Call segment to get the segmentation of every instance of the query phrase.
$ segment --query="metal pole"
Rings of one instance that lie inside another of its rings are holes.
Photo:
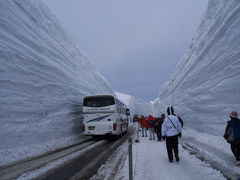
[[[139,141],[139,121],[136,123],[138,123],[137,132],[137,139],[135,141],[137,144]]]
[[[129,145],[128,149],[129,151],[129,180],[133,180],[132,165],[132,138],[130,138],[128,139]]]

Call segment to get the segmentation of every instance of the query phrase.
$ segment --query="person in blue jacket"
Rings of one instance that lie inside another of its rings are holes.
[[[230,143],[232,152],[234,155],[236,159],[235,165],[240,165],[240,119],[238,119],[238,113],[236,111],[232,111],[230,114],[230,116],[231,120],[227,122],[227,125],[225,131],[224,138]]]

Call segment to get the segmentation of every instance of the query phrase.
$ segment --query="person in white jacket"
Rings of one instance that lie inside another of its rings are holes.
[[[179,137],[182,131],[182,127],[180,122],[176,116],[175,116],[173,107],[168,107],[167,111],[168,115],[164,120],[163,124],[162,125],[162,136],[165,136],[166,138],[166,145],[169,161],[169,162],[173,162],[173,150],[174,152],[174,153],[176,161],[179,161],[178,148],[178,135]]]

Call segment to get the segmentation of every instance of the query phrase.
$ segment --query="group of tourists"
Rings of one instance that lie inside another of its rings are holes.
[[[149,140],[155,140],[155,135],[157,136],[157,140],[159,141],[166,140],[166,145],[169,162],[173,162],[174,156],[177,163],[180,159],[179,160],[178,142],[178,138],[181,137],[183,122],[180,116],[175,115],[173,107],[168,107],[167,110],[167,116],[164,115],[166,114],[161,114],[160,118],[156,117],[154,118],[151,114],[147,117],[142,116],[139,120],[142,130],[142,136],[143,136],[147,137],[147,128],[149,131],[149,136],[150,136]],[[226,129],[225,130],[224,137],[229,144],[230,144],[231,150],[236,159],[235,163],[236,165],[240,165],[240,119],[238,118],[238,114],[235,110],[230,113],[230,119],[227,123]]]
[[[155,134],[157,137],[157,141],[167,140],[166,141],[166,145],[168,156],[169,162],[173,162],[173,153],[174,151],[174,156],[176,161],[178,162],[179,161],[178,150],[178,138],[181,137],[182,128],[183,126],[183,122],[180,116],[175,116],[173,107],[169,107],[168,106],[167,111],[168,116],[164,116],[166,115],[162,113],[160,118],[156,117],[155,119],[151,114],[147,117],[142,116],[139,120],[142,130],[142,135],[144,138],[144,134],[147,138],[147,128],[149,131],[149,136],[150,136],[149,140],[155,140]]]

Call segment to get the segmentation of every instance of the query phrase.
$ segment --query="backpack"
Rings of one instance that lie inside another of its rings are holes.
[[[227,142],[230,143],[234,141],[234,136],[232,127],[229,125],[226,129],[226,131],[224,137]]]
[[[180,122],[182,127],[183,127],[183,123],[184,124],[182,119],[180,118],[182,117],[178,117],[179,122]]]
[[[155,126],[155,121],[154,120],[150,120],[150,126],[153,126],[151,127]]]

